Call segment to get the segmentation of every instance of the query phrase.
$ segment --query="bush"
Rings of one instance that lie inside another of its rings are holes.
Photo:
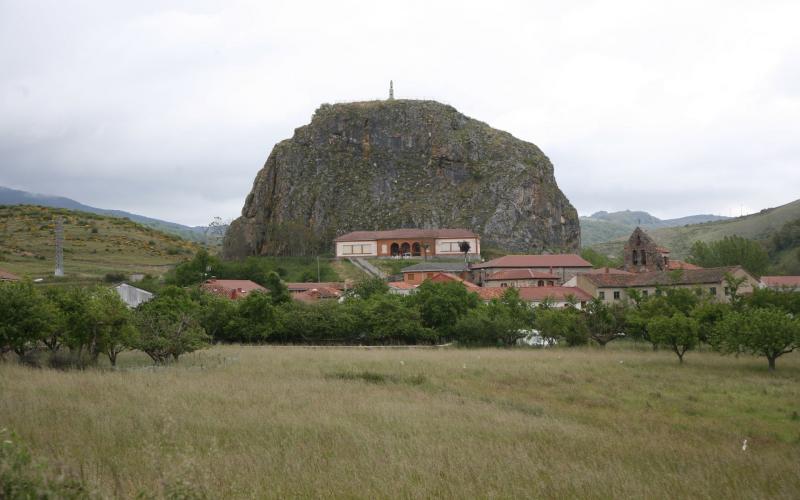
[[[126,277],[125,273],[119,272],[109,272],[111,273],[106,273],[104,277],[104,281],[108,283],[116,283],[120,282],[125,281]]]
[[[34,462],[28,450],[17,442],[17,438],[9,433],[4,429],[0,429],[0,498],[16,499],[53,498],[75,499],[90,498],[90,492],[88,488],[78,477],[68,474],[51,472],[42,465]]]

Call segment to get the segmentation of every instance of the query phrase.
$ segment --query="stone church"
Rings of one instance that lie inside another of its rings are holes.
[[[624,261],[623,270],[631,272],[638,272],[663,271],[670,269],[669,250],[658,246],[654,240],[644,231],[638,227],[633,231],[630,237],[624,248]]]

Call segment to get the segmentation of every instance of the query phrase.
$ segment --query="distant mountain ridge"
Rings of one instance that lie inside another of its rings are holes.
[[[92,213],[119,218],[126,218],[152,228],[179,236],[187,240],[205,243],[207,226],[199,226],[191,227],[180,224],[139,215],[120,210],[105,209],[89,206],[69,198],[58,196],[33,193],[0,186],[0,205],[37,205],[54,208],[61,208]]]
[[[775,235],[788,223],[795,223],[800,220],[800,199],[777,207],[764,209],[756,213],[744,216],[700,223],[679,225],[668,227],[658,227],[648,230],[650,236],[660,245],[670,249],[672,258],[683,259],[689,255],[691,246],[696,241],[710,242],[720,240],[727,236],[738,236],[760,242],[768,249]],[[776,254],[769,255],[777,273],[796,273],[799,265],[800,247],[791,245]],[[615,239],[594,244],[592,248],[602,254],[610,256],[620,256],[628,234],[624,234]],[[586,227],[582,218],[581,222],[582,228]]]
[[[692,215],[678,218],[662,220],[644,211],[625,210],[616,212],[598,211],[588,217],[584,216],[580,217],[582,246],[586,247],[615,240],[628,235],[638,226],[644,229],[657,229],[683,226],[689,224],[697,224],[729,219],[727,217],[709,214]]]

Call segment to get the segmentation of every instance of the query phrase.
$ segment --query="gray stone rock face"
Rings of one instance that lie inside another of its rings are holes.
[[[315,112],[310,124],[296,129],[293,138],[277,143],[255,180],[240,217],[231,224],[224,241],[223,255],[229,259],[255,255],[307,255],[333,252],[333,238],[349,231],[401,228],[466,228],[481,234],[483,248],[495,246],[511,252],[575,251],[581,246],[578,213],[557,186],[551,163],[538,147],[461,114],[452,107],[431,101],[392,100],[323,105]]]

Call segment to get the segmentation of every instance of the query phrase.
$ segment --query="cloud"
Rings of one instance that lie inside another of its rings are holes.
[[[560,187],[583,215],[597,210],[644,209],[666,218],[700,212],[728,213],[737,206],[755,210],[797,199],[800,122],[800,39],[793,23],[800,15],[797,2],[535,2],[229,2],[31,2],[0,2],[0,180],[1,185],[68,196],[86,203],[192,224],[203,224],[214,216],[235,217],[272,146],[306,123],[320,103],[383,98],[391,78],[400,97],[436,99],[541,147],[553,162]]]

